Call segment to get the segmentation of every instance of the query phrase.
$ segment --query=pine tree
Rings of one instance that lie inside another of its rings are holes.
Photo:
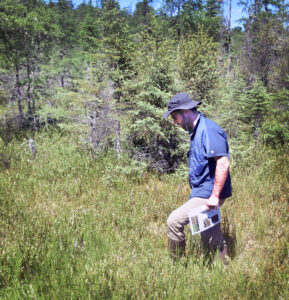
[[[222,23],[221,8],[223,1],[224,0],[206,0],[205,9],[205,15],[206,17],[204,25],[207,29],[210,36],[213,37],[214,41],[218,41],[220,38],[220,34]]]
[[[79,23],[75,22],[76,18],[76,13],[73,8],[73,4],[71,0],[59,0],[54,7],[51,8],[54,23],[57,24],[58,29],[55,32],[54,53],[57,53],[57,58],[58,64],[54,67],[57,69],[57,73],[60,83],[60,85],[63,89],[66,85],[67,81],[66,81],[70,76],[70,68],[72,52],[78,45],[79,38],[78,33],[78,24]]]
[[[191,91],[198,98],[208,103],[214,101],[212,94],[218,78],[217,65],[217,55],[216,46],[213,41],[204,30],[201,27],[198,32],[192,35],[188,35],[181,39],[179,47],[178,64],[178,68],[181,78],[185,82],[187,90]]]
[[[281,147],[283,146],[288,148],[289,142],[289,100],[288,102],[289,96],[289,90],[284,88],[271,95],[271,100],[272,104],[270,108],[270,114],[266,118],[263,123],[261,132],[263,141],[268,145],[272,146],[274,148]],[[287,78],[288,81],[288,75]]]
[[[198,31],[198,27],[206,23],[206,18],[204,4],[202,0],[188,0],[183,3],[180,17],[180,21],[181,35],[183,36],[190,33],[194,33]]]
[[[148,25],[148,18],[149,14],[153,13],[154,10],[150,4],[153,1],[151,0],[145,0],[137,3],[136,6],[135,10],[133,14],[132,20],[132,24],[133,28],[132,31],[141,31],[144,26]]]
[[[148,164],[149,168],[162,172],[175,169],[180,162],[183,161],[185,150],[181,147],[184,136],[177,133],[178,129],[169,122],[163,119],[162,115],[166,109],[166,105],[169,100],[176,90],[174,67],[175,57],[175,42],[162,35],[163,29],[159,19],[151,15],[148,29],[138,34],[137,38],[138,42],[138,49],[134,57],[134,64],[136,72],[136,77],[131,80],[126,82],[125,88],[124,99],[127,103],[131,124],[127,137],[127,147],[133,158],[139,160]]]
[[[241,120],[251,126],[251,131],[256,139],[259,135],[259,129],[261,128],[264,118],[268,114],[270,105],[271,104],[270,97],[264,84],[258,79],[254,84],[252,88],[247,91],[245,97],[242,97],[240,103],[240,116]]]
[[[55,27],[51,24],[50,14],[45,11],[45,4],[41,1],[7,1],[0,4],[0,12],[1,48],[0,46],[2,61],[8,69],[12,68],[12,71],[15,75],[15,88],[12,92],[12,99],[17,99],[19,117],[22,122],[24,118],[23,98],[25,97],[27,105],[27,112],[30,119],[35,112],[35,99],[32,94],[33,86],[33,81],[36,80],[35,76],[38,66],[48,55],[50,49],[51,41]]]
[[[78,17],[79,25],[79,33],[80,47],[84,50],[90,52],[95,52],[99,45],[100,33],[99,23],[98,21],[100,18],[100,9],[97,7],[93,7],[91,2],[87,4],[83,3],[79,5],[76,12]]]
[[[98,24],[100,29],[101,46],[99,49],[100,53],[99,53],[108,64],[108,84],[112,87],[113,92],[111,101],[114,103],[115,135],[115,147],[118,158],[120,159],[122,149],[121,142],[121,117],[123,94],[123,87],[125,80],[131,76],[132,70],[131,59],[131,55],[134,51],[134,44],[132,40],[132,36],[127,25],[128,20],[127,19],[124,12],[120,10],[118,2],[113,0],[107,0],[102,2],[102,6],[101,17]]]
[[[279,59],[278,51],[280,48],[280,44],[288,37],[288,33],[286,29],[286,25],[282,16],[284,16],[284,11],[282,1],[255,1],[243,0],[238,3],[243,6],[243,11],[245,11],[247,15],[243,20],[246,33],[246,49],[243,61],[243,73],[246,74],[246,80],[248,88],[253,83],[256,77],[261,78],[261,79],[265,85],[270,87],[270,78],[272,75],[272,67],[276,65]]]

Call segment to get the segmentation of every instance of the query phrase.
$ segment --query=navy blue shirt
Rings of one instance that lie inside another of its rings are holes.
[[[226,134],[222,128],[218,124],[211,120],[206,118],[200,113],[199,113],[197,122],[194,128],[194,130],[191,136],[190,149],[188,153],[189,161],[189,183],[192,190],[189,198],[196,197],[209,198],[212,193],[215,180],[215,174],[216,164],[215,157],[220,156],[227,156],[229,159],[229,149]],[[232,189],[230,175],[229,172],[226,181],[220,195],[220,199],[224,199],[230,197],[232,194]]]

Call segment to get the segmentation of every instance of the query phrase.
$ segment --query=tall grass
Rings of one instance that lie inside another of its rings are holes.
[[[34,298],[73,299],[123,298],[200,299],[229,299],[238,298],[287,299],[288,295],[288,205],[289,179],[288,153],[256,147],[256,152],[243,162],[233,163],[231,170],[234,190],[233,197],[225,202],[222,209],[223,227],[229,246],[230,264],[226,268],[221,264],[212,265],[204,255],[198,237],[192,239],[187,228],[188,244],[186,257],[174,264],[166,252],[166,220],[170,212],[185,201],[190,193],[186,180],[173,175],[160,177],[152,174],[129,175],[125,170],[129,161],[118,162],[113,154],[107,153],[96,160],[80,149],[73,138],[40,134],[35,138],[38,145],[38,152],[34,161],[25,145],[15,142],[0,148],[0,249],[0,297],[4,299]]]

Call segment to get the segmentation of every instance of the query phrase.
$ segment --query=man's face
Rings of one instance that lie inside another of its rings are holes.
[[[188,121],[186,117],[186,114],[181,110],[176,110],[178,111],[174,111],[171,113],[171,117],[173,121],[174,125],[180,126],[182,129],[187,130],[188,128]]]

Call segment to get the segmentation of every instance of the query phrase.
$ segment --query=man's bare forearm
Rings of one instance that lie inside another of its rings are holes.
[[[207,209],[218,206],[220,194],[223,188],[227,178],[229,170],[230,163],[228,157],[224,156],[220,157],[215,157],[216,162],[215,179],[215,180],[212,193],[210,197],[207,201]]]
[[[224,156],[222,157],[215,157],[216,161],[215,180],[214,185],[212,193],[215,197],[219,198],[221,192],[226,181],[229,170],[230,163],[228,157]]]

